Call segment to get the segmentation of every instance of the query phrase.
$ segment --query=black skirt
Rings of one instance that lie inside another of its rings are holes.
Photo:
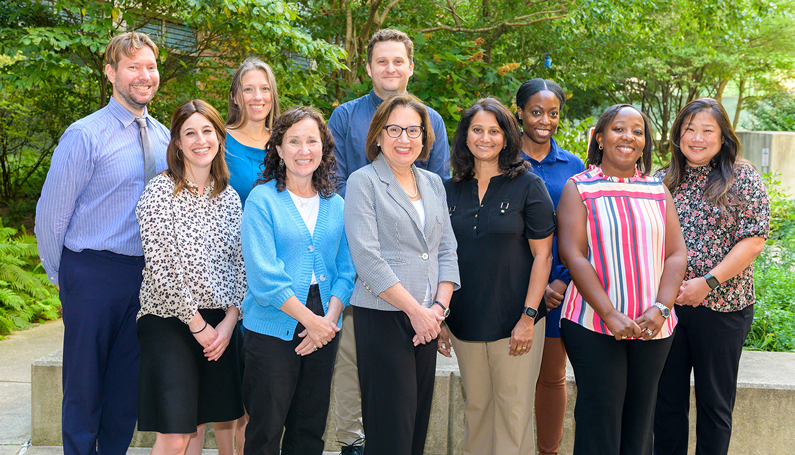
[[[144,315],[137,321],[137,329],[141,347],[141,358],[138,382],[138,430],[143,431],[154,431],[162,433],[194,433],[198,425],[209,422],[223,422],[237,419],[244,414],[242,399],[242,378],[240,365],[241,333],[236,325],[230,341],[221,357],[216,361],[210,361],[204,356],[203,348],[190,332],[189,327],[177,318],[164,318],[153,315]],[[221,309],[198,310],[208,324],[214,327],[224,319],[226,313]]]

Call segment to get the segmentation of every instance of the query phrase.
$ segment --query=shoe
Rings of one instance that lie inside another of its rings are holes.
[[[364,438],[359,438],[349,445],[344,443],[339,442],[342,446],[340,454],[343,455],[364,455]]]

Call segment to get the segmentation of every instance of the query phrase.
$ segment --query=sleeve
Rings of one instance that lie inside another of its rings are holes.
[[[529,184],[524,206],[525,236],[529,239],[543,239],[554,233],[556,228],[555,209],[545,184],[544,185],[542,178],[535,177]]]
[[[275,222],[264,194],[269,188],[259,184],[249,195],[243,213],[241,225],[241,242],[247,282],[247,288],[260,306],[270,306],[280,309],[283,304],[295,294],[292,288],[292,278],[286,273],[284,261],[277,255]]]
[[[448,281],[454,283],[454,290],[460,289],[460,278],[457,254],[457,243],[449,216],[443,216],[443,230],[439,250],[439,282]],[[438,196],[441,198],[442,206],[446,213],[448,209],[446,192],[443,186],[441,178],[438,179],[434,178]]]
[[[382,256],[377,226],[374,185],[367,175],[360,171],[353,174],[348,182],[348,187],[351,191],[347,194],[344,207],[344,221],[346,236],[352,260],[359,278],[376,297],[400,281],[392,269]],[[382,223],[390,220],[381,220]]]
[[[432,124],[433,130],[435,134],[435,140],[432,145],[428,159],[425,165],[425,169],[440,176],[443,181],[450,179],[450,172],[449,163],[450,157],[447,133],[445,125],[441,117],[438,114],[431,117],[433,119]]]
[[[336,258],[337,278],[332,286],[331,293],[342,301],[344,307],[348,305],[353,288],[356,274],[346,236],[344,230],[343,231]]]
[[[54,284],[58,284],[60,261],[66,233],[75,209],[77,201],[93,175],[94,167],[93,144],[85,132],[78,128],[70,127],[62,136],[53,154],[50,167],[37,205],[34,231],[36,235],[40,259],[50,281]]]
[[[242,250],[241,235],[242,206],[239,195],[230,188],[233,192],[232,203],[232,208],[231,217],[233,229],[236,238],[234,242],[235,248],[233,255],[233,259],[235,266],[235,285],[236,287],[234,304],[240,311],[242,302],[246,294],[246,273]],[[240,316],[242,319],[242,311]]]
[[[173,194],[173,187],[167,177],[161,175],[147,185],[136,208],[136,217],[139,223],[146,267],[153,291],[161,304],[165,306],[165,314],[177,316],[183,323],[188,324],[193,318],[198,308],[198,303],[194,300],[185,280],[184,271],[182,266],[183,258],[177,243],[174,215],[172,206]]]
[[[347,137],[348,119],[341,107],[337,107],[332,113],[328,125],[331,131],[334,142],[334,151],[337,164],[336,172],[337,184],[336,182],[337,194],[344,198],[346,195],[347,180],[349,175],[348,170],[345,146]]]
[[[751,237],[760,237],[767,238],[769,233],[770,213],[770,202],[769,197],[764,188],[762,180],[758,172],[749,164],[742,164],[736,169],[735,174],[736,193],[740,203],[737,214],[737,228],[734,233],[736,241]]]

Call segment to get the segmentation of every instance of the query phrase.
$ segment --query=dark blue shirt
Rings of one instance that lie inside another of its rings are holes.
[[[582,160],[571,153],[559,147],[553,138],[550,139],[551,147],[550,151],[540,163],[522,152],[522,157],[532,164],[532,171],[544,181],[556,210],[564,186],[570,177],[584,171],[584,166]],[[557,242],[557,234],[553,238],[553,261],[551,274],[549,279],[550,283],[556,279],[560,279],[568,285],[572,279],[567,268],[561,264]],[[559,323],[561,307],[559,307],[547,314],[546,337],[560,337]]]
[[[383,101],[372,90],[369,94],[342,104],[333,111],[328,124],[333,136],[335,145],[335,155],[337,162],[337,193],[345,197],[347,178],[355,171],[371,163],[366,156],[366,140],[372,118],[376,110]],[[438,174],[444,180],[450,179],[449,164],[449,147],[445,125],[440,115],[434,110],[426,106],[432,127],[435,134],[435,140],[431,148],[428,160],[424,162],[419,161],[415,162],[415,166]]]

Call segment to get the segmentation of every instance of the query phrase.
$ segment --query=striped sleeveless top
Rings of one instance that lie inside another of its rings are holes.
[[[587,211],[588,258],[609,298],[616,309],[634,320],[655,303],[663,269],[665,246],[666,197],[664,186],[661,179],[643,175],[636,169],[634,177],[620,178],[604,175],[599,167],[592,166],[585,171],[572,177]],[[606,325],[578,291],[573,280],[566,293],[562,305],[562,318],[567,319],[597,333],[612,335]],[[655,338],[665,338],[673,333],[677,320],[673,308],[670,315]]]

